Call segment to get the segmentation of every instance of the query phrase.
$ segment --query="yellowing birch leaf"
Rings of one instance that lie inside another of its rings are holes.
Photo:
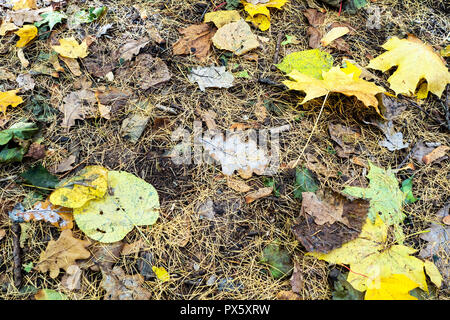
[[[0,112],[5,113],[6,113],[6,109],[8,106],[15,107],[22,103],[23,99],[20,97],[16,95],[19,90],[11,90],[4,92],[0,92]]]
[[[88,54],[88,47],[85,39],[80,45],[75,38],[65,38],[65,39],[61,39],[59,40],[60,44],[59,46],[52,46],[53,50],[54,50],[59,54],[64,57],[69,58],[83,58],[87,56]]]
[[[58,205],[69,208],[81,208],[87,201],[94,199],[102,198],[105,194],[107,190],[107,181],[108,171],[104,167],[98,166],[87,166],[76,176],[61,182],[57,189],[52,192],[49,198],[50,202],[54,205]]]
[[[18,42],[16,43],[16,47],[20,48],[24,47],[32,40],[36,37],[38,33],[38,29],[33,25],[25,25],[25,26],[16,31],[15,34],[19,36],[20,38]]]
[[[388,80],[391,89],[397,94],[413,95],[420,80],[424,78],[427,82],[427,88],[426,92],[430,91],[439,97],[441,96],[446,86],[450,81],[450,74],[442,59],[439,54],[434,51],[432,47],[424,43],[419,39],[411,35],[406,39],[401,39],[394,37],[388,40],[382,47],[388,51],[371,60],[367,67],[384,72],[397,65],[397,69]],[[422,91],[421,96],[426,96]]]
[[[243,6],[244,4],[244,9],[249,15],[245,21],[251,21],[263,31],[269,29],[270,25],[270,12],[268,8],[270,7],[280,9],[288,0],[270,0],[265,3],[261,3],[257,2],[256,4],[242,0]]]
[[[10,1],[13,3],[13,10],[29,9],[33,9],[37,8],[36,1],[37,0],[14,0]]]
[[[240,20],[241,18],[238,11],[236,10],[225,10],[221,11],[217,11],[206,13],[205,17],[204,18],[204,23],[211,22],[213,22],[217,28],[219,28],[231,22],[234,22]]]
[[[403,274],[395,274],[389,277],[385,277],[378,280],[372,281],[369,283],[368,288],[365,295],[365,300],[417,300],[417,298],[410,295],[409,291],[419,286],[418,284],[413,281]]]
[[[396,274],[402,274],[416,283],[423,290],[428,291],[424,270],[424,262],[410,255],[416,252],[416,250],[407,246],[399,245],[392,245],[388,243],[387,236],[388,226],[377,216],[374,224],[368,217],[358,238],[346,243],[341,247],[334,250],[326,254],[313,252],[307,254],[334,264],[349,264],[352,271],[349,273],[347,281],[358,291],[365,291],[370,283],[370,281],[378,281]]]
[[[332,28],[321,40],[321,44],[324,46],[326,46],[328,45],[335,40],[341,37],[350,32],[349,28],[347,27],[334,27],[336,28]]]
[[[307,75],[303,74],[296,70],[294,70],[287,75],[294,81],[286,80],[282,82],[290,89],[302,91],[306,92],[306,96],[301,104],[318,97],[324,96],[328,93],[333,92],[341,93],[348,96],[356,96],[358,100],[362,101],[367,107],[373,106],[380,115],[378,107],[378,99],[374,96],[378,93],[386,91],[381,87],[377,86],[373,83],[360,79],[354,79],[353,74],[346,74],[343,70],[338,67],[332,67],[331,69],[322,73],[323,79],[316,79]]]
[[[169,281],[170,279],[170,275],[166,270],[164,267],[160,267],[152,266],[152,271],[156,274],[157,278],[163,282]]]
[[[104,197],[90,201],[80,208],[74,209],[74,218],[79,228],[89,237],[95,240],[106,243],[116,242],[121,240],[132,230],[134,226],[151,225],[155,223],[159,216],[159,201],[158,194],[154,187],[143,180],[127,172],[113,171],[108,171],[108,191]]]

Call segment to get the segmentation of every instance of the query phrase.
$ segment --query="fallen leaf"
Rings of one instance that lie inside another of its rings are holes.
[[[160,281],[165,282],[170,281],[170,274],[168,273],[164,267],[160,267],[152,266],[152,269],[155,274]]]
[[[292,53],[284,57],[280,64],[276,64],[276,67],[285,73],[289,74],[295,70],[305,75],[310,76],[316,79],[323,79],[322,74],[324,71],[328,71],[332,68],[333,62],[333,57],[329,53],[321,51],[318,49],[313,49],[311,50],[306,50]]]
[[[47,169],[40,164],[36,164],[24,172],[19,175],[28,183],[34,186],[39,187],[53,189],[58,184],[59,180],[57,177],[49,173]]]
[[[42,20],[39,21],[34,24],[36,27],[40,27],[43,25],[48,24],[50,30],[52,30],[55,25],[62,22],[62,20],[67,18],[67,16],[63,13],[56,11],[49,11],[51,12],[46,12],[41,14]]]
[[[33,9],[37,8],[36,1],[37,0],[11,0],[11,2],[13,5],[13,10],[29,9]]]
[[[409,294],[409,290],[410,291],[420,285],[413,281],[403,274],[394,274],[388,277],[383,277],[374,281],[369,282],[365,296],[365,300],[418,300]]]
[[[64,159],[58,164],[53,172],[56,173],[60,173],[68,171],[73,169],[72,165],[75,161],[76,160],[76,156],[74,155],[70,155],[70,156]]]
[[[271,276],[276,279],[282,278],[289,275],[292,272],[293,266],[290,255],[287,250],[283,249],[278,243],[275,242],[268,245],[264,248],[260,262],[264,264],[268,265]]]
[[[139,54],[139,51],[143,48],[150,42],[148,38],[144,37],[143,39],[137,40],[131,39],[127,39],[124,45],[122,45],[114,55],[116,60],[121,59],[125,60],[123,61],[128,61],[132,59],[135,55]]]
[[[346,187],[343,191],[343,193],[354,197],[366,199],[370,201],[370,207],[368,216],[370,220],[374,222],[378,214],[387,225],[394,225],[396,238],[400,243],[403,241],[402,236],[401,227],[398,225],[403,221],[406,216],[403,212],[402,208],[404,200],[406,196],[399,188],[399,184],[394,174],[391,169],[385,170],[376,166],[369,161],[369,172],[366,177],[370,180],[368,188],[352,187],[353,186]]]
[[[45,251],[41,252],[39,261],[36,267],[41,272],[45,273],[50,270],[50,276],[53,280],[59,275],[60,269],[67,270],[68,267],[74,264],[77,259],[86,259],[90,257],[90,252],[85,249],[91,243],[87,240],[81,240],[73,237],[72,231],[67,229],[62,231],[57,241],[53,240],[49,242]]]
[[[359,142],[361,134],[357,128],[348,127],[338,123],[337,124],[329,123],[328,128],[330,135],[331,139],[339,145],[335,147],[338,156],[344,158],[349,158],[353,154],[359,154],[358,147],[357,143]]]
[[[309,24],[313,27],[315,27],[315,28],[320,26],[324,23],[326,16],[325,14],[315,9],[311,8],[304,10],[303,13],[307,19]]]
[[[183,36],[177,42],[173,44],[173,55],[185,55],[192,54],[200,60],[205,60],[210,52],[211,43],[211,39],[215,33],[215,28],[210,27],[208,24],[201,24],[197,25],[192,25],[188,27],[178,30]]]
[[[51,12],[53,8],[49,7],[33,10],[27,9],[23,9],[15,11],[9,11],[7,14],[7,19],[10,19],[16,26],[21,27],[26,23],[33,23],[42,20],[41,14],[47,12]]]
[[[107,190],[108,185],[107,183],[108,171],[103,167],[96,165],[92,166],[87,166],[75,176],[62,181],[57,187],[55,191],[50,194],[49,199],[52,204],[70,208],[80,208],[87,202],[91,201],[94,199],[99,199],[103,198]]]
[[[345,35],[350,32],[350,29],[347,27],[336,27],[332,29],[321,39],[321,44],[324,46],[328,46],[330,43],[339,38]]]
[[[28,43],[36,37],[38,33],[38,29],[33,25],[26,25],[15,32],[14,33],[21,38],[19,40],[16,44],[16,47],[21,48],[25,47]]]
[[[294,188],[294,198],[298,198],[298,199],[302,200],[302,194],[305,192],[316,192],[319,187],[318,183],[314,177],[312,172],[306,168],[305,167],[301,168],[301,170],[299,167],[296,168]]]
[[[333,67],[328,71],[324,71],[322,74],[323,80],[319,80],[307,75],[303,74],[296,70],[294,70],[287,75],[295,81],[286,80],[282,82],[290,89],[302,91],[306,92],[306,96],[301,103],[301,105],[312,99],[326,95],[331,92],[337,92],[349,96],[355,96],[368,107],[373,106],[379,114],[378,105],[378,101],[375,95],[385,91],[382,87],[377,86],[373,83],[360,79],[355,80],[352,74],[346,74],[338,67]]]
[[[103,300],[149,300],[151,297],[151,292],[141,286],[144,282],[143,278],[140,274],[130,275],[126,275],[122,268],[115,266],[112,270],[108,270],[102,269],[103,278],[100,285],[106,292]]]
[[[237,192],[245,193],[251,190],[251,187],[247,185],[244,181],[239,180],[228,177],[227,178],[227,186],[236,191]]]
[[[253,49],[259,47],[259,42],[257,37],[252,33],[249,25],[245,21],[241,19],[241,20],[227,24],[217,30],[215,34],[212,38],[212,42],[218,49],[231,51],[237,55],[242,55]]]
[[[443,157],[447,155],[447,154],[450,149],[450,147],[446,146],[439,146],[429,153],[423,156],[422,160],[424,164],[429,164],[438,159]]]
[[[0,27],[0,36],[5,36],[8,32],[18,30],[16,29],[20,29],[14,24],[15,23],[9,22],[5,19],[4,19],[1,24]]]
[[[22,103],[23,99],[20,97],[16,95],[19,91],[20,90],[11,90],[4,92],[0,92],[0,110],[4,115],[6,112],[6,110],[8,106],[15,107]]]
[[[6,235],[6,230],[4,229],[0,229],[0,240],[2,240]]]
[[[302,271],[300,266],[298,262],[294,260],[294,266],[291,278],[290,279],[290,283],[292,288],[292,292],[296,293],[301,294],[302,291],[304,287],[304,281]]]
[[[155,223],[159,216],[159,201],[158,194],[154,187],[143,180],[127,172],[113,171],[109,171],[107,175],[109,192],[104,195],[104,197],[91,200],[81,207],[74,208],[74,218],[79,228],[89,237],[100,242],[109,243],[118,241],[122,239],[136,226],[151,225]],[[129,185],[133,185],[133,193],[129,192]]]
[[[241,18],[238,11],[236,10],[221,10],[223,11],[218,10],[220,11],[216,11],[210,12],[205,14],[204,21],[204,23],[211,22],[213,22],[217,28],[219,28],[231,22],[234,22],[240,20]]]
[[[20,62],[23,68],[27,68],[29,65],[29,61],[25,58],[22,47],[17,50],[17,54]],[[0,107],[1,109],[1,104]]]
[[[402,183],[401,190],[405,195],[405,203],[410,204],[415,202],[420,199],[414,197],[412,190],[412,185],[413,177],[403,180]]]
[[[193,68],[188,76],[188,78],[191,83],[197,82],[201,91],[205,91],[205,88],[211,87],[220,88],[229,88],[233,86],[234,76],[229,72],[227,72],[225,66],[216,67],[212,66],[210,67],[199,67]]]
[[[75,26],[80,24],[89,23],[93,22],[97,20],[106,13],[108,7],[104,6],[100,6],[102,7],[91,7],[87,10],[81,10],[76,12],[72,15],[70,23],[74,25]]]
[[[76,59],[77,58],[84,58],[89,55],[88,54],[88,47],[85,39],[81,44],[78,44],[78,43],[76,39],[72,37],[72,38],[59,39],[60,46],[52,46],[52,49],[62,56],[63,57]]]
[[[245,200],[247,204],[252,202],[258,199],[271,195],[273,191],[273,187],[264,187],[266,188],[261,188],[255,191],[249,193],[245,196]]]
[[[341,247],[332,251],[328,254],[318,253],[307,253],[310,255],[333,264],[349,264],[352,271],[348,276],[347,280],[357,291],[365,291],[368,286],[368,280],[376,281],[380,281],[380,279],[389,277],[395,274],[402,274],[414,282],[423,290],[428,291],[424,270],[424,262],[412,256],[410,256],[417,251],[407,246],[387,244],[387,235],[388,227],[378,215],[374,223],[368,218],[358,238],[346,243]]]
[[[78,91],[74,91],[70,93],[63,99],[62,104],[58,107],[60,111],[64,113],[64,118],[61,124],[62,127],[68,129],[75,125],[75,120],[82,120],[89,117],[94,117],[96,114],[98,109],[96,106],[97,100],[94,92],[87,89],[83,89]]]
[[[20,74],[16,79],[16,81],[21,90],[25,91],[29,91],[34,89],[35,85],[35,83],[33,79],[30,74]]]
[[[351,284],[347,280],[347,275],[340,272],[336,269],[332,269],[329,275],[333,280],[332,300],[363,300],[364,296],[364,293],[354,289]]]
[[[109,270],[113,267],[114,263],[115,263],[119,260],[121,251],[123,250],[124,243],[120,241],[118,242],[110,243],[106,244],[102,243],[96,243],[96,246],[92,250],[92,256],[91,261],[87,262],[87,267],[94,271],[100,271],[100,269]]]
[[[131,114],[122,122],[121,131],[123,137],[132,143],[137,143],[139,139],[144,131],[148,123],[150,116],[145,116],[138,114]]]
[[[32,209],[17,213],[17,216],[22,218],[27,222],[32,220],[37,221],[44,220],[42,221],[48,222],[62,230],[68,229],[72,229],[73,225],[73,220],[72,209],[50,204],[49,199],[37,202]]]
[[[9,72],[6,68],[0,68],[0,80],[4,80],[15,81],[16,77],[13,73]]]
[[[403,134],[400,132],[396,132],[392,120],[385,123],[380,121],[376,122],[377,127],[381,129],[386,138],[385,140],[379,141],[379,145],[387,148],[388,150],[393,151],[400,150],[408,147],[410,143],[403,143]]]
[[[122,249],[120,254],[123,255],[128,255],[135,254],[139,253],[142,248],[145,244],[143,240],[141,239],[131,243],[125,243]]]
[[[119,112],[128,102],[131,98],[133,94],[131,90],[123,90],[113,87],[98,87],[95,92],[95,96],[97,100],[100,108],[100,105],[108,107],[108,113],[115,114]]]
[[[61,280],[61,285],[65,288],[69,290],[79,290],[81,287],[81,279],[82,271],[78,265],[75,264],[70,266],[66,269],[66,273]]]
[[[279,292],[278,292],[276,296],[276,299],[279,300],[302,300],[300,296],[296,293],[292,291],[288,291],[283,290]]]
[[[60,56],[61,59],[66,65],[75,77],[76,76],[81,76],[82,74],[80,67],[76,59],[72,58],[68,58],[63,56]]]
[[[35,300],[68,300],[67,296],[55,290],[49,289],[40,289],[34,296]]]
[[[302,196],[307,198],[303,199],[300,217],[298,218],[297,223],[292,229],[296,237],[308,251],[325,253],[340,247],[345,243],[358,237],[365,222],[369,208],[369,201],[361,200],[350,201],[336,193],[321,193],[322,200],[318,199],[313,193],[305,192]]]
[[[417,85],[421,79],[427,80],[427,88],[426,92],[430,91],[440,97],[446,86],[450,81],[450,74],[442,59],[438,53],[434,52],[433,48],[412,35],[409,35],[407,39],[400,39],[396,37],[390,38],[382,47],[387,51],[371,61],[367,67],[385,72],[395,66],[397,66],[396,70],[388,80],[390,87],[397,94],[413,95],[416,91]]]
[[[270,28],[270,12],[268,8],[275,8],[280,9],[288,0],[276,0],[264,1],[258,0],[260,1],[251,0],[253,1],[240,1],[244,4],[244,9],[250,16],[245,20],[255,22],[255,25],[259,27],[260,30],[264,31]]]
[[[424,262],[424,266],[426,273],[430,278],[431,282],[432,282],[437,286],[435,287],[440,288],[442,285],[443,278],[442,277],[439,271],[439,270],[435,264],[429,260],[425,260]]]

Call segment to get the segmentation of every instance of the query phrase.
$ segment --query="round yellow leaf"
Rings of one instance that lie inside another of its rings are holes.
[[[103,198],[90,201],[80,208],[74,209],[74,218],[79,228],[89,237],[100,242],[109,243],[119,241],[125,237],[127,233],[131,231],[134,226],[151,225],[155,223],[159,216],[159,200],[157,191],[152,185],[137,177],[130,173],[117,171],[108,171],[108,192]]]
[[[87,201],[94,199],[102,198],[105,194],[107,190],[107,182],[108,170],[101,166],[87,166],[76,176],[64,181],[62,181],[55,191],[53,191],[49,198],[50,202],[54,205],[58,205],[69,208],[81,208]]]

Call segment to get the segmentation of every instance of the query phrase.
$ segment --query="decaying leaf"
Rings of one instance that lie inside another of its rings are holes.
[[[251,187],[247,185],[244,181],[228,177],[227,180],[227,186],[234,190],[238,192],[247,192],[251,190]]]
[[[256,200],[270,195],[273,191],[273,187],[264,187],[266,188],[261,188],[255,191],[251,192],[245,196],[245,199],[247,204],[252,202]]]
[[[381,129],[386,139],[379,142],[379,145],[387,148],[388,150],[393,151],[400,150],[408,147],[410,143],[403,143],[403,134],[400,132],[396,132],[392,120],[385,123],[379,121],[375,123],[377,127]]]
[[[212,38],[213,43],[217,48],[230,51],[238,55],[242,55],[253,49],[259,47],[259,42],[257,37],[252,33],[249,25],[245,21],[241,19],[241,20],[227,24],[218,29],[214,36]]]
[[[63,56],[60,56],[61,59],[69,69],[71,73],[75,76],[81,76],[82,74],[80,67],[76,59],[72,58],[68,58]]]
[[[355,96],[368,107],[373,106],[379,114],[378,105],[378,101],[375,95],[385,91],[382,87],[376,86],[374,83],[368,82],[362,79],[354,79],[353,74],[347,74],[338,67],[333,67],[328,71],[324,71],[322,74],[323,80],[319,80],[303,74],[296,70],[291,71],[288,75],[294,81],[285,80],[283,82],[288,88],[306,92],[306,96],[302,102],[302,104],[312,99],[326,95],[331,92],[337,92],[349,96]]]
[[[423,156],[422,160],[424,164],[429,164],[436,160],[441,158],[447,155],[449,150],[450,150],[450,147],[446,146],[439,146],[429,153]]]
[[[395,66],[399,67],[397,69],[388,80],[391,88],[397,94],[413,95],[420,80],[424,78],[427,82],[426,94],[429,90],[440,98],[447,84],[450,83],[450,73],[438,53],[434,52],[433,48],[412,35],[409,35],[407,39],[401,39],[394,37],[390,38],[382,47],[387,51],[369,62],[368,68],[376,69],[384,72]]]
[[[292,292],[296,293],[301,294],[302,291],[304,287],[304,281],[302,272],[300,264],[296,261],[294,261],[294,266],[291,278],[290,277],[290,282],[292,290]]]
[[[213,66],[209,67],[201,67],[193,68],[191,72],[188,76],[188,78],[192,83],[197,82],[201,91],[205,91],[205,88],[209,87],[222,88],[229,88],[233,86],[234,76],[229,72],[227,72],[224,66],[217,67]]]
[[[70,266],[66,269],[66,273],[61,280],[61,285],[67,289],[70,290],[79,290],[81,287],[81,281],[82,271],[78,265],[75,264]]]
[[[103,278],[101,283],[101,287],[106,291],[104,299],[107,300],[149,300],[151,297],[151,292],[141,286],[144,282],[143,278],[140,274],[132,275],[127,275],[120,266],[115,266],[112,270],[108,270],[102,269]]]
[[[93,199],[98,199],[103,197],[106,193],[108,184],[107,183],[108,172],[104,167],[98,166],[87,166],[75,176],[66,180],[61,181],[56,190],[51,193],[49,199],[52,204],[70,208],[80,208],[87,202]]]
[[[358,143],[360,139],[361,134],[357,128],[348,127],[338,123],[337,124],[329,123],[328,125],[328,129],[332,140],[339,144],[335,148],[338,156],[344,158],[349,158],[353,154],[359,154],[358,147]]]
[[[72,164],[76,161],[76,157],[75,155],[71,155],[61,161],[55,168],[53,171],[55,173],[60,173],[68,171],[73,169]]]
[[[414,282],[423,290],[428,291],[424,270],[424,262],[412,256],[416,251],[415,249],[401,245],[388,245],[387,241],[388,227],[378,215],[373,224],[368,217],[358,238],[346,243],[341,247],[326,254],[320,253],[307,253],[310,255],[333,264],[349,264],[352,271],[348,276],[347,280],[357,291],[365,291],[368,286],[368,279],[374,281],[378,281],[396,274],[402,274]]]
[[[59,107],[59,110],[64,113],[64,118],[61,124],[62,127],[68,129],[75,125],[75,120],[82,120],[91,117],[95,117],[98,109],[96,105],[97,100],[94,92],[88,89],[82,89],[80,90],[71,92],[63,99],[62,103]]]
[[[92,252],[92,257],[85,267],[89,267],[92,271],[100,271],[100,269],[110,270],[113,266],[120,258],[120,254],[125,244],[121,241],[118,242],[110,243],[96,243],[95,247],[93,247]]]
[[[51,240],[48,244],[46,250],[41,253],[39,261],[36,267],[39,271],[44,273],[50,270],[50,277],[53,279],[59,275],[60,269],[67,270],[68,267],[74,264],[76,260],[89,258],[91,253],[85,248],[90,245],[90,241],[86,240],[81,240],[73,237],[72,231],[67,229],[62,231],[57,241]]]
[[[186,55],[190,54],[194,55],[198,59],[202,60],[206,59],[210,51],[211,43],[211,39],[215,33],[215,29],[207,24],[201,24],[197,25],[192,25],[186,28],[179,30],[183,37],[178,40],[173,46],[173,55]]]
[[[25,91],[29,91],[34,89],[35,85],[35,83],[33,79],[30,74],[20,74],[16,79],[16,81],[21,90]]]
[[[219,28],[231,22],[234,22],[240,20],[241,18],[238,11],[236,10],[224,10],[220,11],[215,11],[207,13],[206,14],[204,18],[204,23],[211,22],[213,22],[217,28]]]
[[[143,180],[127,172],[113,171],[109,171],[107,175],[109,192],[105,194],[103,198],[99,198],[89,201],[85,205],[74,210],[74,218],[79,228],[89,237],[100,242],[109,243],[118,241],[124,238],[135,226],[150,225],[154,224],[159,216],[159,203],[158,194],[154,187]],[[131,194],[129,189],[132,184],[133,191]]]
[[[139,54],[140,49],[144,48],[149,42],[150,42],[148,38],[144,37],[143,39],[137,40],[131,39],[127,39],[124,45],[121,46],[115,54],[116,60],[121,59],[125,60],[123,61],[128,61],[132,59],[135,55]]]
[[[275,242],[268,245],[264,248],[260,262],[265,264],[269,266],[269,271],[273,278],[278,279],[287,276],[292,272],[293,266],[289,252],[281,247],[281,245]]]
[[[22,212],[18,212],[16,216],[21,217],[27,222],[31,220],[39,221],[42,220],[50,223],[55,226],[60,228],[61,230],[70,229],[73,227],[73,220],[72,209],[63,207],[56,205],[51,204],[49,200],[37,202],[32,209]]]
[[[34,298],[37,300],[68,300],[67,296],[62,293],[55,290],[49,289],[40,289],[34,296]]]
[[[298,224],[294,225],[293,231],[297,238],[303,245],[307,251],[314,252],[321,252],[325,253],[340,247],[345,243],[358,237],[365,222],[369,208],[369,202],[361,200],[350,201],[338,194],[332,193],[321,193],[321,200],[313,192],[304,192],[300,217],[298,219]]]
[[[137,114],[131,114],[122,122],[121,131],[123,137],[132,143],[137,143],[139,139],[144,131],[150,119],[150,116],[147,116],[136,113]]]

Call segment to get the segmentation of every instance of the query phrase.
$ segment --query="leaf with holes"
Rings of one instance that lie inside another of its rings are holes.
[[[122,239],[136,226],[153,225],[159,217],[159,201],[158,194],[154,187],[143,180],[127,172],[113,171],[108,171],[108,191],[103,198],[90,201],[80,208],[74,209],[74,218],[78,226],[86,235],[95,240],[106,243],[116,242]]]

